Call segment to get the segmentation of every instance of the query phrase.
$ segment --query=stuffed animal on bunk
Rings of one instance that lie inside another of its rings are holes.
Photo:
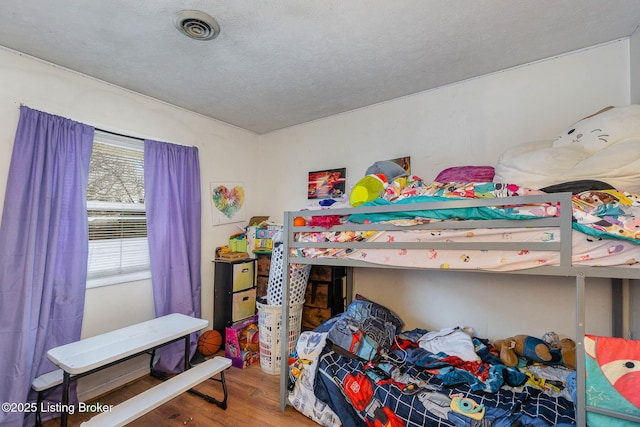
[[[351,190],[349,197],[351,206],[356,207],[368,202],[372,201],[379,197],[383,197],[387,200],[394,200],[402,196],[408,196],[418,188],[424,186],[423,180],[416,176],[410,176],[404,168],[397,164],[391,161],[377,161],[367,169],[364,177],[359,180]]]
[[[575,369],[576,365],[575,346],[575,342],[568,338],[551,340],[556,342],[549,343],[533,336],[523,335],[517,335],[506,339],[494,341],[493,345],[499,353],[500,359],[505,366],[516,367],[522,362],[526,363],[530,362],[547,364],[552,365],[563,365],[568,368]]]
[[[568,182],[584,180],[594,180],[601,181],[620,191],[640,194],[640,105],[629,105],[618,107],[607,107],[569,126],[553,140],[533,141],[517,145],[502,153],[495,168],[494,182],[515,183],[528,188],[539,189]]]

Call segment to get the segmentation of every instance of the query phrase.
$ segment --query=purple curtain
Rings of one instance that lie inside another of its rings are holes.
[[[88,242],[86,198],[89,164],[94,132],[92,127],[60,117],[33,110],[23,106],[20,110],[20,118],[13,148],[0,230],[0,355],[0,398],[2,402],[18,403],[27,402],[31,383],[36,376],[57,369],[46,357],[46,350],[79,339],[83,317],[87,270]],[[2,412],[0,414],[0,426],[13,426],[23,425],[24,412]]]
[[[145,181],[145,198],[149,246],[155,309],[157,317],[173,313],[180,313],[196,317],[201,316],[201,204],[199,159],[197,148],[146,140],[144,157]],[[173,373],[182,371],[184,364],[184,342],[178,342],[162,348],[159,352],[159,359],[154,367],[157,371]],[[191,339],[191,356],[195,353],[197,333]]]

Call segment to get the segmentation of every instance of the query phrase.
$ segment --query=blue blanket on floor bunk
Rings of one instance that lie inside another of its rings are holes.
[[[454,366],[447,366],[447,360],[434,355],[426,357],[423,349],[394,350],[392,356],[393,363],[369,363],[353,358],[343,356],[327,348],[320,357],[314,390],[317,397],[328,404],[339,417],[344,427],[377,426],[398,427],[402,426],[507,427],[520,426],[547,427],[557,425],[575,425],[573,403],[562,397],[552,397],[538,389],[532,387],[510,388],[500,388],[495,392],[484,391],[496,385],[485,384],[472,374]],[[511,381],[520,382],[519,371],[499,365],[505,369],[497,370],[502,376],[501,380],[507,384]]]

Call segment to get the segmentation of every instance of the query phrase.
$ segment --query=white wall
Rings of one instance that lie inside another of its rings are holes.
[[[352,186],[374,161],[411,155],[412,172],[428,181],[433,179],[440,170],[455,165],[494,165],[499,155],[505,148],[528,141],[552,139],[573,122],[608,105],[629,104],[629,40],[619,41],[440,88],[261,136],[261,157],[270,170],[271,191],[265,192],[263,203],[271,217],[282,219],[280,209],[295,210],[306,206],[306,183],[308,171],[347,166],[348,186]],[[400,314],[409,327],[441,328],[461,324],[471,326],[483,337],[495,339],[518,333],[526,333],[538,336],[552,330],[564,335],[573,335],[573,284],[572,280],[507,275],[383,270],[372,268],[355,271],[356,290],[373,299],[386,304]],[[600,281],[588,287],[589,316],[588,331],[595,333],[608,333],[611,323],[609,317],[610,298],[607,284]]]
[[[226,243],[229,235],[237,231],[235,224],[213,227],[209,194],[209,183],[213,181],[239,181],[245,183],[248,215],[259,210],[256,197],[257,169],[257,135],[172,106],[14,52],[0,47],[0,146],[0,191],[0,200],[4,200],[10,158],[21,104],[118,133],[198,147],[201,167],[202,205],[202,316],[212,322],[213,310],[213,255],[215,247]],[[82,335],[86,337],[152,318],[154,311],[150,281],[138,282],[88,289]],[[81,397],[96,396],[112,385],[121,384],[146,372],[146,362],[134,361],[103,374],[87,377],[79,384]],[[107,380],[115,383],[102,387]]]

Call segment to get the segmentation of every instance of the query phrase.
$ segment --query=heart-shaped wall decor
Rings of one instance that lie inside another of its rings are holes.
[[[215,207],[223,214],[230,219],[234,217],[242,207],[244,203],[244,189],[240,186],[235,186],[230,189],[223,185],[220,185],[212,189],[212,199]]]

